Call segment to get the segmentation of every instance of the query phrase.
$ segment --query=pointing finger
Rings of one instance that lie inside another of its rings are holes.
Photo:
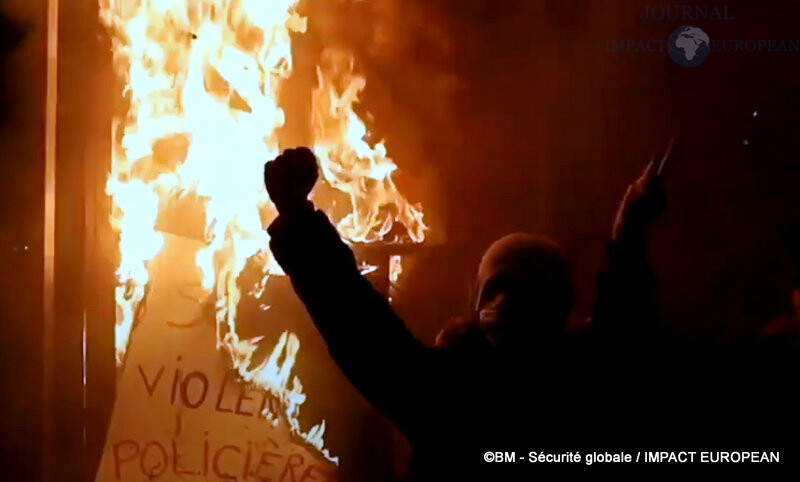
[[[649,184],[654,178],[656,173],[655,164],[655,160],[654,156],[651,156],[651,159],[648,164],[644,171],[639,179],[639,181],[645,184]]]
[[[675,148],[674,150],[675,143],[675,139],[671,138],[667,148],[663,157],[662,158],[658,168],[657,175],[662,176],[666,169],[673,163],[675,155]]]

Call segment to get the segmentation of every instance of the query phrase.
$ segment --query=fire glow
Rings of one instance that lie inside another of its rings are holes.
[[[298,422],[299,410],[305,400],[302,385],[292,371],[300,344],[295,334],[284,332],[263,364],[252,363],[260,339],[240,339],[237,330],[237,310],[242,294],[237,282],[246,265],[255,263],[263,277],[250,291],[259,297],[269,276],[282,274],[269,251],[264,221],[276,215],[262,182],[263,164],[279,154],[279,133],[286,116],[280,105],[280,91],[293,70],[291,35],[305,33],[308,21],[297,10],[299,0],[100,0],[100,18],[111,34],[115,70],[124,85],[122,107],[112,126],[113,146],[107,191],[113,202],[111,224],[119,236],[116,338],[117,362],[123,362],[139,304],[144,300],[149,277],[147,264],[162,250],[164,237],[155,227],[161,210],[177,199],[192,197],[203,200],[205,245],[195,257],[205,291],[215,300],[217,347],[229,355],[232,365],[243,381],[261,387],[280,398],[290,429],[334,462],[323,443],[324,421],[305,432]],[[321,184],[349,200],[345,205],[323,205],[345,239],[356,242],[379,242],[400,222],[411,241],[422,242],[426,229],[420,207],[411,205],[399,192],[390,177],[396,169],[383,144],[367,142],[367,127],[353,109],[366,80],[353,72],[353,57],[338,51],[325,51],[317,71],[318,84],[312,95],[311,133],[314,137],[313,148],[320,161]],[[277,423],[277,413],[261,414]]]

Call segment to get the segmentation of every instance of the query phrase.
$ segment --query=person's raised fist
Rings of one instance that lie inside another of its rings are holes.
[[[303,147],[286,150],[274,160],[266,164],[264,174],[266,188],[271,199],[280,213],[296,211],[308,203],[308,197],[318,179],[318,169],[316,156],[310,149]]]

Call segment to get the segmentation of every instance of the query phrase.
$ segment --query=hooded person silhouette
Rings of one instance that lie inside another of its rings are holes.
[[[478,268],[475,309],[480,329],[493,345],[511,346],[519,342],[526,344],[538,341],[545,342],[564,333],[565,324],[573,304],[573,288],[569,264],[555,242],[544,237],[522,233],[515,233],[506,236],[492,244],[483,257]]]
[[[289,149],[265,166],[265,183],[280,214],[268,229],[271,248],[327,344],[329,352],[356,388],[405,434],[415,451],[412,470],[415,480],[454,480],[460,477],[472,478],[485,471],[499,481],[514,467],[488,467],[483,458],[486,451],[544,448],[555,450],[585,446],[595,440],[597,414],[587,408],[587,401],[596,398],[601,389],[586,361],[596,364],[584,346],[566,335],[564,328],[572,306],[573,292],[569,264],[554,242],[541,237],[515,233],[496,242],[486,253],[478,270],[475,322],[458,325],[444,349],[428,349],[413,336],[384,299],[359,272],[354,256],[325,214],[315,209],[308,196],[317,178],[316,159],[310,149]],[[626,195],[615,230],[621,232],[612,243],[614,254],[602,282],[606,295],[622,300],[632,288],[639,294],[655,283],[630,278],[646,273],[639,230],[655,216],[648,208],[652,178],[646,178]],[[612,305],[601,303],[603,316],[616,316]],[[628,246],[636,246],[636,252],[628,253]]]

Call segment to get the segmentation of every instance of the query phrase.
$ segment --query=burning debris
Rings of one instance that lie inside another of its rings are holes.
[[[298,13],[298,0],[100,0],[100,18],[110,31],[116,72],[124,84],[122,106],[112,127],[113,145],[107,191],[113,201],[112,225],[119,234],[116,345],[118,362],[122,365],[138,309],[146,296],[149,278],[148,264],[164,247],[163,225],[169,225],[172,233],[196,238],[199,231],[204,244],[195,257],[203,289],[214,298],[218,348],[224,350],[242,380],[263,388],[281,400],[290,429],[332,461],[323,444],[324,422],[304,432],[298,421],[299,409],[305,399],[301,382],[291,373],[301,343],[293,333],[283,333],[270,356],[258,365],[252,361],[261,339],[241,339],[237,330],[238,306],[243,293],[238,278],[248,263],[257,263],[262,278],[245,292],[261,292],[268,276],[282,274],[268,249],[268,236],[262,226],[276,214],[262,183],[263,164],[280,153],[279,132],[288,116],[280,106],[280,93],[293,71],[291,35],[305,33],[308,20]],[[398,168],[388,156],[384,144],[367,142],[367,126],[353,110],[366,79],[353,73],[352,55],[327,49],[317,70],[318,86],[313,92],[311,129],[323,179],[319,189],[336,191],[349,202],[325,206],[343,237],[353,242],[368,243],[382,240],[399,223],[413,242],[422,242],[426,228],[421,210],[402,197],[390,176]],[[395,277],[400,273],[399,260],[393,263]],[[278,414],[262,413],[268,419]]]

